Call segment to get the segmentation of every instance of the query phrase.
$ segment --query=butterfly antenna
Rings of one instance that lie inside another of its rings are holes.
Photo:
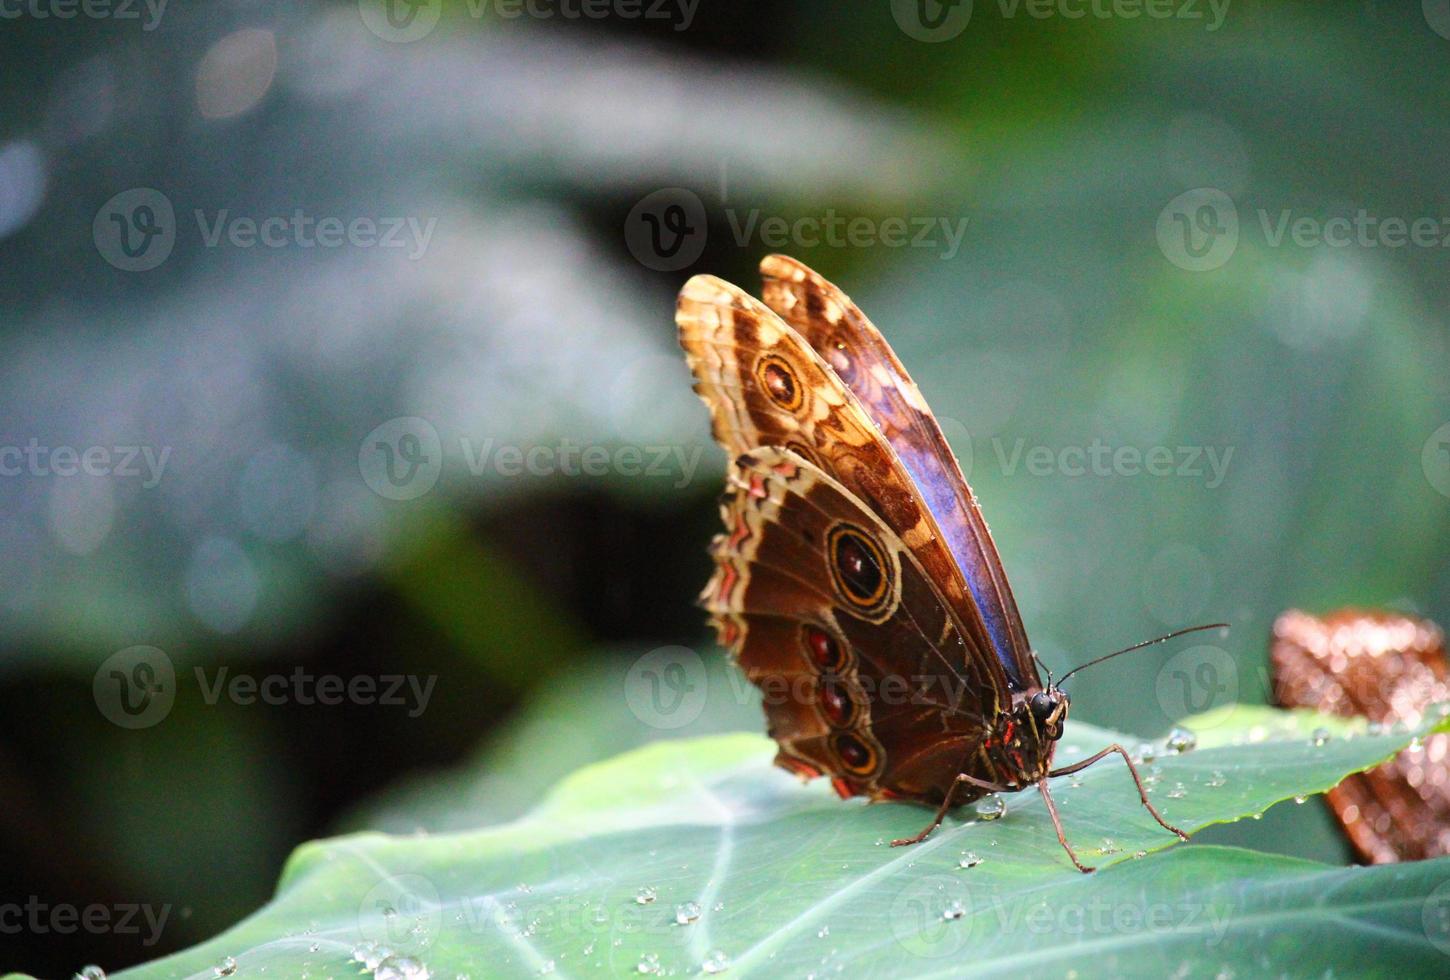
[[[1043,661],[1035,650],[1029,650],[1030,654],[1034,662],[1041,671],[1045,673],[1047,678],[1046,689],[1052,689],[1054,685],[1050,667]]]
[[[1074,674],[1086,668],[1124,654],[1150,646],[1165,642],[1184,635],[1202,631],[1218,629],[1226,630],[1230,628],[1228,623],[1212,623],[1181,629],[1156,638],[1140,642],[1120,650],[1096,658],[1069,671],[1060,678],[1058,682],[1059,686]]]

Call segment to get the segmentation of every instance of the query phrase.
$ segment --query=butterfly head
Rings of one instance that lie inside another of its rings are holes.
[[[1056,741],[1061,738],[1070,703],[1070,699],[1066,693],[1055,687],[1050,687],[1045,690],[1039,690],[1026,699],[1027,712],[1031,717],[1034,727],[1044,740]]]

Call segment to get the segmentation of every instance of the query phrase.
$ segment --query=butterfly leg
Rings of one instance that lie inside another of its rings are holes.
[[[969,783],[992,792],[1007,792],[1009,788],[977,779],[965,773],[960,773],[948,789],[942,802],[932,820],[923,830],[909,838],[893,840],[891,846],[907,846],[918,843],[925,838],[943,822],[946,813],[951,806],[957,788],[963,783]]]
[[[1054,825],[1058,840],[1075,866],[1084,873],[1092,872],[1095,868],[1081,863],[1066,839],[1064,831],[1055,803],[1050,794],[1047,787],[1047,780],[1038,781],[1037,785],[1044,799],[1050,816]]]
[[[1047,776],[1052,777],[1071,774],[1086,768],[1107,756],[1115,752],[1122,756],[1136,785],[1142,804],[1161,826],[1186,841],[1190,838],[1185,832],[1168,823],[1150,801],[1137,769],[1126,751],[1121,745],[1114,743],[1086,759],[1073,764],[1049,772]]]

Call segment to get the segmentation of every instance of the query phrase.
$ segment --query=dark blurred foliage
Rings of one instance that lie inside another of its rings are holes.
[[[673,339],[672,296],[689,273],[708,270],[754,289],[756,261],[769,250],[794,252],[846,286],[899,349],[971,471],[1038,649],[1057,668],[1192,621],[1228,619],[1235,632],[1171,668],[1174,650],[1085,673],[1073,691],[1078,716],[1146,736],[1174,721],[1175,670],[1218,665],[1212,699],[1264,699],[1267,627],[1285,605],[1385,604],[1450,619],[1450,457],[1436,454],[1448,419],[1445,248],[1273,244],[1278,216],[1430,218],[1450,232],[1446,176],[1450,15],[1439,4],[1230,4],[1217,30],[1200,19],[1035,18],[979,2],[963,31],[931,44],[898,25],[891,3],[711,3],[662,19],[472,16],[477,4],[449,3],[428,35],[405,43],[368,29],[376,4],[172,3],[157,22],[23,15],[0,22],[0,445],[169,449],[163,476],[0,476],[0,900],[173,907],[158,943],[115,931],[0,935],[0,966],[47,976],[145,961],[214,934],[266,900],[291,847],[343,829],[448,830],[516,816],[564,772],[645,739],[758,724],[758,713],[717,659],[691,600],[706,576],[721,466]],[[209,704],[193,677],[230,674],[438,678],[422,714],[375,704]],[[204,229],[222,216],[409,219],[434,228],[425,248],[206,245]],[[740,241],[731,231],[753,212],[793,220],[829,211],[869,219],[968,220],[960,249]],[[1003,459],[1022,446],[1233,447],[1224,477],[1032,473]],[[712,670],[710,707],[678,732],[646,725],[622,694],[634,658],[665,643],[699,648]],[[181,680],[164,722],[133,731],[110,722],[92,685],[111,655],[138,644],[162,649]],[[416,415],[446,447],[439,485],[412,501],[374,493],[360,458],[377,426]],[[684,269],[640,259],[624,232],[641,202],[670,187],[702,202],[710,231]],[[1173,253],[1170,201],[1206,186],[1233,201],[1240,227],[1232,257],[1201,272]],[[156,268],[128,272],[107,235],[115,195],[148,187],[174,208],[175,247]],[[470,473],[467,445],[605,447],[614,463],[604,475]],[[1332,861],[1346,858],[1317,808],[1303,807],[1216,837]],[[618,453],[655,446],[696,464],[639,477]]]

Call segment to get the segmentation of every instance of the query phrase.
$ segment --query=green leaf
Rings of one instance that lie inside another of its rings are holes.
[[[907,974],[1168,973],[1359,972],[1425,973],[1450,963],[1450,860],[1352,870],[1216,846],[1179,846],[1142,808],[1120,758],[1053,782],[1069,837],[1097,873],[1083,876],[1068,863],[1037,793],[1011,794],[1001,819],[978,820],[969,805],[920,846],[893,850],[883,842],[917,829],[930,814],[918,806],[837,801],[822,781],[804,785],[771,765],[774,744],[756,735],[734,734],[655,743],[575,772],[529,815],[499,827],[449,835],[406,837],[368,833],[306,844],[293,855],[273,903],[219,938],[121,977],[203,977],[232,957],[239,977],[351,976],[365,969],[350,958],[379,944],[395,954],[378,977],[411,956],[434,977],[633,974],[692,975],[728,964],[729,976]],[[1419,732],[1350,735],[1332,720],[1249,708],[1209,719],[1201,747],[1177,755],[1158,742],[1143,768],[1166,818],[1189,830],[1260,813],[1278,801],[1320,791],[1394,753]],[[1066,763],[1121,737],[1115,732],[1071,724],[1058,755]]]

